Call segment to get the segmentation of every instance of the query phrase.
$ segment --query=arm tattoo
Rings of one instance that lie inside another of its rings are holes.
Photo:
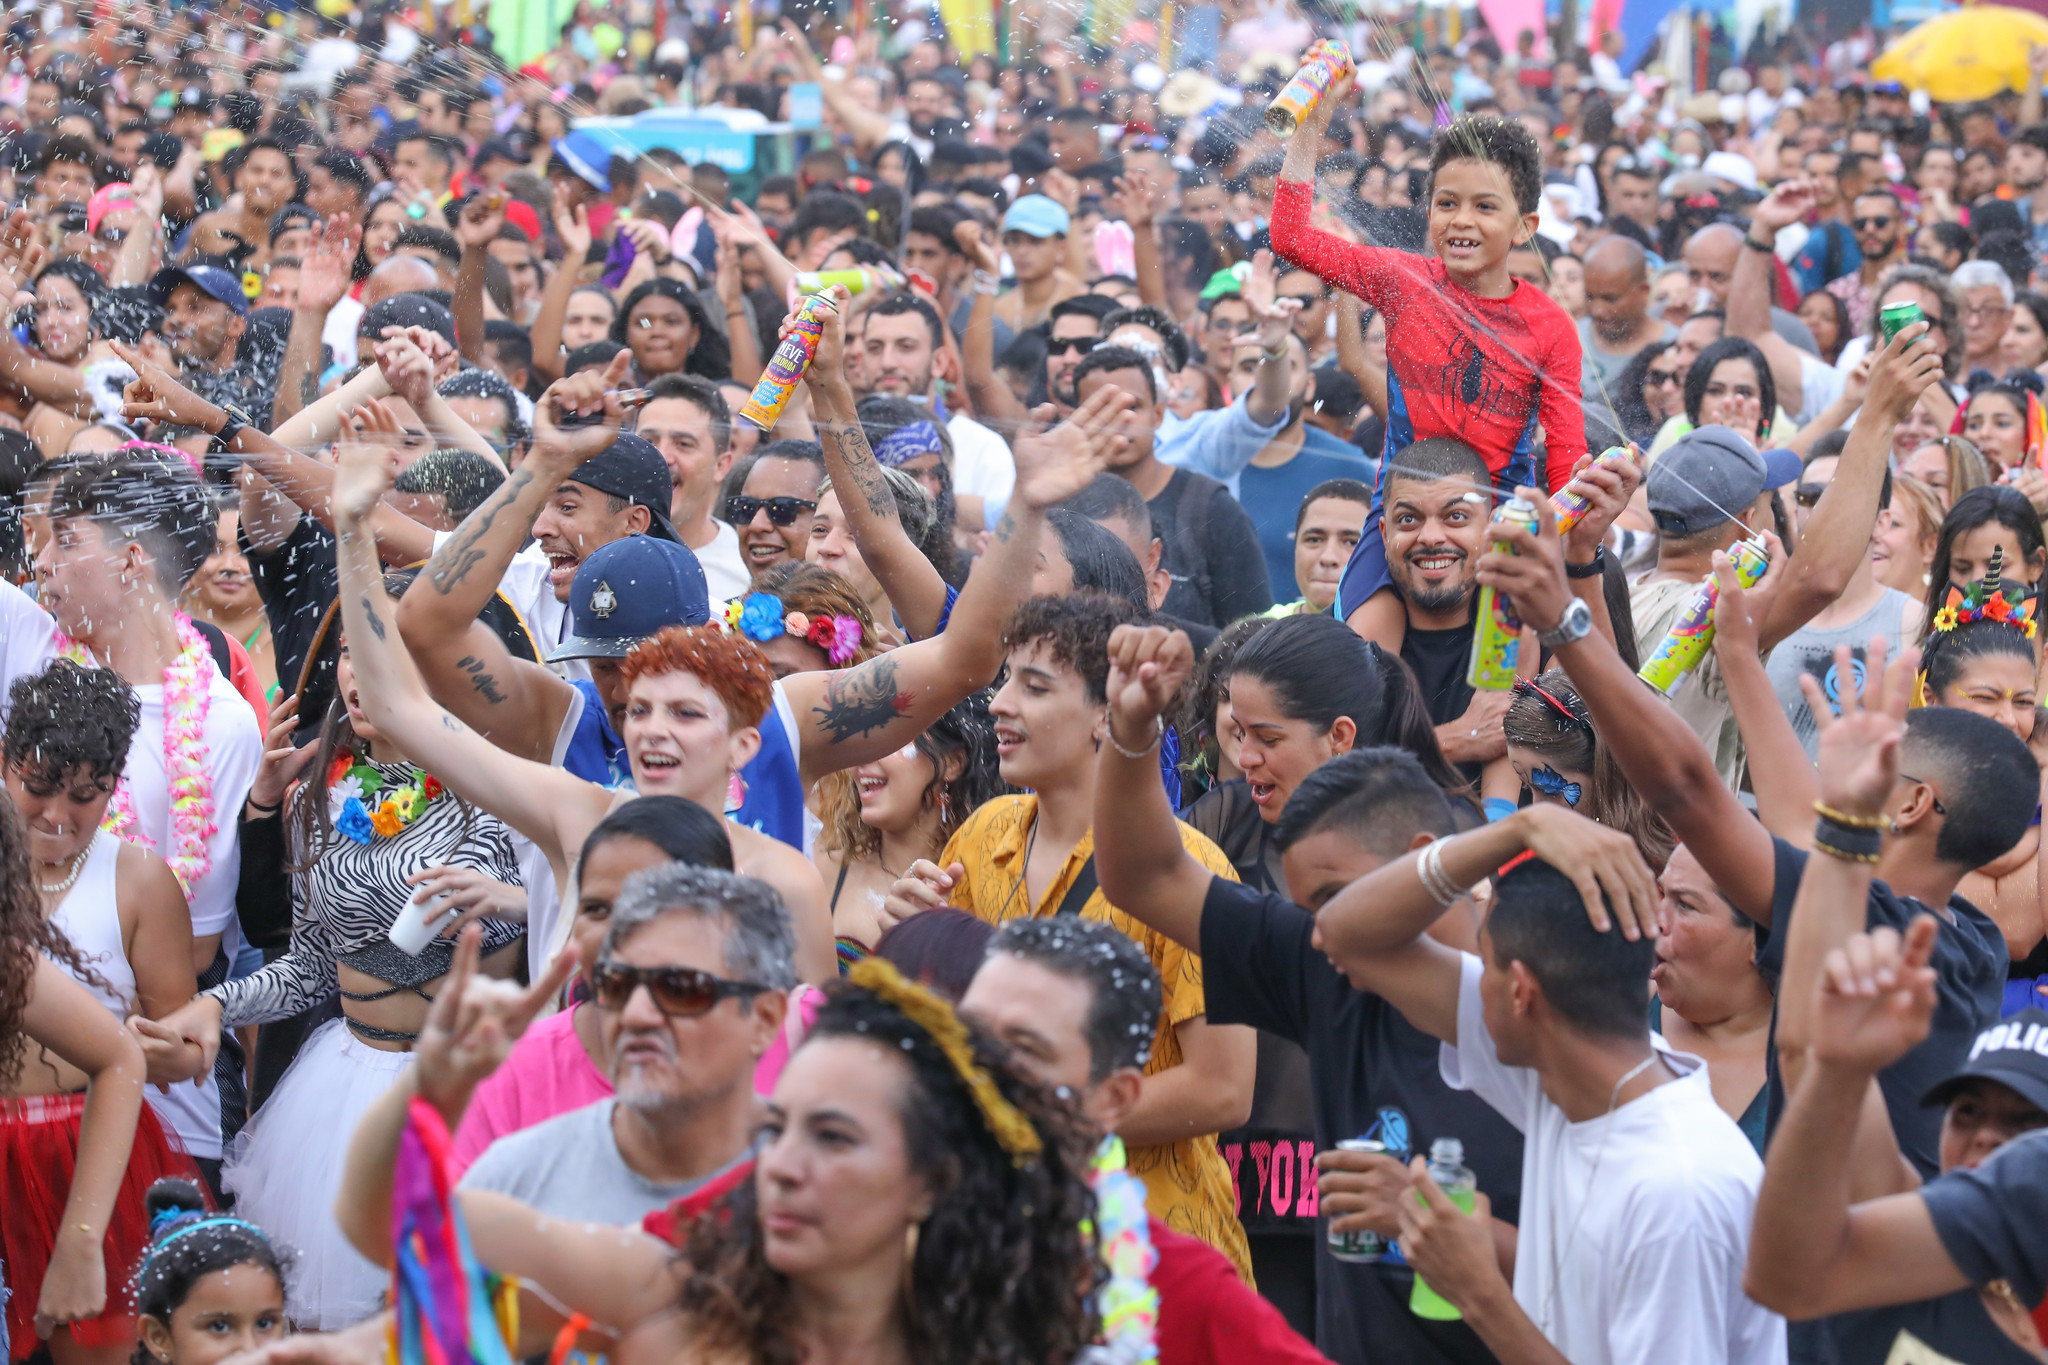
[[[836,744],[851,738],[867,735],[908,714],[915,697],[909,692],[897,692],[896,661],[884,656],[850,671],[831,676],[826,683],[824,705],[812,708],[831,743]]]
[[[897,515],[895,498],[882,474],[862,429],[857,422],[820,425],[820,432],[832,445],[847,468],[847,474],[859,488],[870,514],[877,517],[895,519]]]
[[[491,528],[497,516],[516,499],[533,478],[530,469],[524,467],[512,473],[495,494],[471,514],[434,556],[429,565],[429,580],[442,596],[449,595],[488,554],[479,544]]]
[[[503,704],[505,697],[492,674],[484,670],[483,664],[473,656],[465,656],[457,662],[457,667],[469,675],[472,687],[492,705]]]
[[[309,367],[306,373],[302,376],[300,384],[300,399],[302,406],[309,406],[319,398],[319,383],[317,377]]]
[[[999,543],[1008,544],[1014,535],[1016,528],[1015,518],[1006,510],[996,528],[994,534]]]
[[[367,622],[372,632],[380,642],[387,638],[386,629],[374,607],[371,598],[364,595],[360,600],[360,604],[366,615]]]

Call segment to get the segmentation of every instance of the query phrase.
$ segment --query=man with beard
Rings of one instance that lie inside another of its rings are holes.
[[[778,1038],[788,990],[796,985],[794,930],[780,898],[764,883],[720,870],[671,864],[630,877],[616,902],[592,985],[614,1096],[507,1135],[487,1148],[463,1176],[458,1197],[477,1234],[475,1250],[487,1266],[493,1259],[488,1210],[526,1209],[548,1216],[629,1226],[722,1175],[751,1156],[758,1119],[753,1080],[756,1063]],[[390,1176],[413,1096],[425,1098],[456,1128],[476,1088],[504,1060],[502,1050],[457,1047],[450,1031],[431,1022],[415,1049],[415,1063],[363,1119],[336,1204],[350,1235],[369,1221],[381,1225],[391,1205]],[[573,960],[567,957],[523,998],[535,1007],[561,985]],[[490,991],[488,982],[470,983],[460,959],[474,951],[464,946],[444,989]],[[697,979],[708,978],[717,992],[709,1009],[694,1010]]]
[[[1848,314],[1853,335],[1862,335],[1869,330],[1872,297],[1886,273],[1905,258],[1907,235],[1904,210],[1899,197],[1887,188],[1870,188],[1853,200],[1850,222],[1861,256],[1860,268],[1828,283],[1826,290],[1841,300]]]
[[[2048,251],[2048,194],[2042,194],[2043,185],[2048,185],[2048,123],[2037,123],[2021,129],[2005,149],[2005,179],[2015,192],[2013,203],[2030,237],[2037,258]]]
[[[160,271],[149,284],[153,301],[165,310],[161,338],[177,363],[182,381],[203,397],[221,407],[239,409],[235,416],[260,429],[271,427],[271,408],[283,352],[283,337],[271,336],[272,346],[252,347],[248,300],[238,277],[219,265],[197,262]]]
[[[937,310],[927,301],[906,291],[888,294],[866,311],[862,336],[863,360],[857,379],[857,396],[880,394],[909,399],[940,414],[943,410],[934,404],[934,380],[942,363],[950,367],[952,362],[944,347],[944,325]],[[985,513],[988,502],[1006,503],[1014,482],[1014,467],[1007,443],[997,433],[964,414],[952,414],[943,418],[953,445],[952,479],[958,525],[971,533],[986,529]]]

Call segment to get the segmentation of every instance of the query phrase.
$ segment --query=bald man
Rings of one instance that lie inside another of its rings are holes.
[[[361,299],[343,298],[330,312],[322,329],[320,339],[331,350],[333,361],[345,369],[354,367],[358,360],[357,327],[365,311],[376,304],[400,294],[443,288],[437,268],[419,256],[394,253],[373,269],[365,281]]]
[[[1588,252],[1583,263],[1587,315],[1578,323],[1582,350],[1582,396],[1588,410],[1616,429],[1611,389],[1631,360],[1649,343],[1675,339],[1678,330],[1650,312],[1651,286],[1647,252],[1632,239],[1617,234],[1598,241]]]
[[[1743,249],[1743,228],[1727,223],[1714,223],[1700,229],[1687,239],[1682,252],[1682,259],[1696,293],[1696,305],[1702,309],[1725,310],[1738,255]],[[1809,328],[1793,313],[1774,305],[1772,309],[1772,330],[1790,345],[1817,356],[1819,351]]]

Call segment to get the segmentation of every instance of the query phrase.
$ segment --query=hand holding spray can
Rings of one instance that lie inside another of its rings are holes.
[[[1475,612],[1474,635],[1467,680],[1473,688],[1498,691],[1512,688],[1517,677],[1522,626],[1509,599],[1489,584],[1480,585]],[[1536,531],[1538,522],[1536,505],[1517,495],[1508,501],[1496,515],[1496,520]],[[1489,547],[1494,552],[1518,554],[1507,541],[1494,540]]]
[[[1638,677],[1669,694],[1711,649],[1715,634],[1714,615],[1719,590],[1713,575],[1706,576],[1694,598],[1675,620],[1650,657],[1641,666]],[[1759,581],[1768,567],[1768,553],[1760,537],[1736,543],[1728,553],[1739,583],[1746,589]]]
[[[1355,69],[1351,54],[1346,44],[1338,40],[1324,40],[1312,46],[1304,55],[1303,65],[1269,106],[1265,114],[1265,123],[1269,130],[1281,137],[1291,136],[1308,113],[1339,80],[1353,73]]]
[[[769,361],[754,390],[738,415],[764,432],[772,430],[794,392],[796,385],[805,375],[820,343],[826,313],[838,311],[833,294],[823,292],[806,296],[798,309],[790,332],[784,337]]]
[[[1568,534],[1591,509],[1591,499],[1581,490],[1582,485],[1576,478],[1552,495],[1550,499],[1559,537]],[[1616,446],[1604,451],[1588,468],[1604,468],[1616,469],[1634,466],[1635,457],[1627,447]]]

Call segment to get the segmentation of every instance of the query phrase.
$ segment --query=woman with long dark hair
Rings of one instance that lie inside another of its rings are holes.
[[[1645,448],[1654,440],[1667,419],[1681,411],[1684,373],[1669,354],[1675,342],[1657,341],[1646,346],[1625,366],[1609,394],[1624,437]]]
[[[1761,449],[1770,443],[1769,438],[1778,409],[1776,387],[1770,366],[1757,345],[1742,337],[1724,337],[1703,348],[1687,372],[1684,389],[1684,411],[1691,428],[1717,424],[1732,428]]]
[[[1951,583],[1962,588],[1984,575],[1995,550],[1999,555],[2003,575],[2025,585],[2037,584],[2048,567],[2048,537],[2044,537],[2043,522],[2025,496],[2012,487],[1994,484],[1976,488],[1958,498],[1944,520],[1929,574],[1921,639],[1923,643],[1946,600]]]
[[[1638,796],[1596,730],[1589,711],[1561,669],[1553,669],[1533,680],[1516,680],[1513,699],[1502,721],[1509,760],[1532,800],[1562,804],[1602,824],[1630,834],[1652,871],[1662,871],[1677,840],[1668,827]]]
[[[657,278],[642,283],[627,295],[612,326],[611,338],[632,351],[637,380],[642,385],[662,374],[685,372],[716,381],[731,378],[731,346],[725,334],[713,325],[698,294],[675,279]]]
[[[16,1359],[29,1355],[38,1339],[47,1341],[55,1365],[84,1365],[96,1351],[133,1339],[133,1304],[124,1287],[128,1268],[150,1233],[142,1203],[148,1176],[129,1181],[130,1154],[143,1104],[144,1062],[136,1044],[82,982],[100,978],[44,913],[31,866],[27,833],[10,802],[0,802],[0,1254],[10,1292],[5,1321]],[[25,1067],[52,1057],[85,1078],[81,1087],[58,1096],[21,1092]]]

